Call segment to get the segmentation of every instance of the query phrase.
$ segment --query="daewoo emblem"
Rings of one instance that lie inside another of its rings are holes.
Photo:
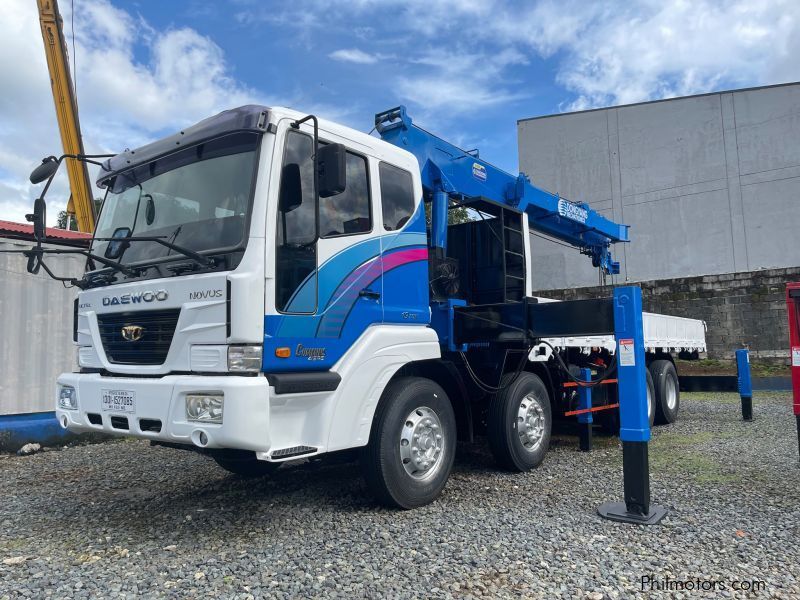
[[[127,325],[121,328],[121,333],[124,340],[133,342],[138,341],[143,337],[144,329],[142,326],[134,325]]]

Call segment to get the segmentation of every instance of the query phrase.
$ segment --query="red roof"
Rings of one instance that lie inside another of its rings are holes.
[[[17,239],[34,240],[33,233],[33,226],[29,224],[18,223],[4,220],[0,220],[0,237],[12,237]],[[53,239],[83,242],[88,245],[88,243],[91,238],[91,234],[80,232],[48,227],[46,230],[46,236]]]

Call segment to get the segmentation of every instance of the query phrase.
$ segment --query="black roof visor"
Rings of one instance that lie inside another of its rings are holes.
[[[109,179],[117,174],[134,166],[142,164],[186,146],[190,146],[231,132],[250,131],[263,133],[267,127],[269,108],[258,105],[248,105],[225,111],[208,118],[173,135],[156,141],[134,150],[127,150],[103,162],[97,180],[97,186],[106,187]]]

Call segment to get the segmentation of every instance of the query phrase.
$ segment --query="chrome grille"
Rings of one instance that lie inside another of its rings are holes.
[[[97,315],[99,330],[105,352],[109,362],[117,364],[157,365],[163,364],[166,359],[174,334],[181,309],[168,309],[164,310],[114,313]],[[138,326],[142,328],[141,338],[135,341],[125,340],[122,329],[127,326]]]

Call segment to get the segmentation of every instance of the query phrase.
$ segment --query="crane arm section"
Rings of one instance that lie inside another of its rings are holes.
[[[529,214],[529,228],[580,249],[582,253],[592,256],[593,265],[610,274],[619,273],[619,263],[613,260],[610,249],[611,244],[628,241],[628,226],[616,223],[606,218],[585,203],[572,202],[532,185],[529,179],[523,173],[516,176],[502,170],[479,158],[476,152],[467,152],[413,124],[404,107],[401,106],[375,115],[375,126],[382,139],[415,154],[420,166],[423,188],[433,196],[434,206],[432,212],[432,238],[446,238],[446,203],[448,199],[465,200],[482,197]],[[438,197],[444,199],[444,208],[436,206]]]
[[[77,104],[70,74],[65,40],[63,34],[61,18],[56,0],[37,0],[41,29],[57,118],[64,154],[84,155],[84,151],[77,111]],[[71,197],[67,207],[67,212],[75,215],[79,231],[86,232],[93,232],[95,223],[93,202],[88,171],[84,162],[70,158],[65,158],[71,193]]]

